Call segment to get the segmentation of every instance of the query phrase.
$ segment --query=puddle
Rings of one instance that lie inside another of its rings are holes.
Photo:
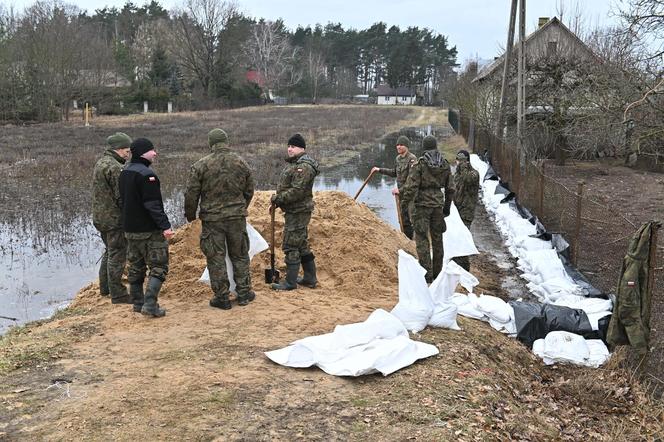
[[[97,278],[98,264],[103,248],[99,235],[91,224],[88,206],[76,207],[76,217],[63,206],[61,210],[49,207],[49,213],[39,215],[49,218],[48,226],[55,226],[50,230],[35,231],[25,227],[31,222],[19,217],[0,224],[0,266],[5,270],[0,276],[0,315],[19,319],[15,322],[0,318],[0,334],[4,333],[10,326],[51,316],[56,310],[65,307],[79,289]],[[396,155],[395,143],[399,133],[394,133],[385,137],[382,142],[361,152],[358,158],[344,165],[329,169],[324,169],[315,182],[314,190],[338,190],[354,196],[373,166],[393,167]],[[527,292],[517,274],[499,235],[484,211],[484,215],[478,214],[472,228],[478,249],[492,257],[495,262],[507,275],[504,288],[517,298]],[[357,200],[374,210],[378,216],[395,229],[399,229],[395,200],[390,190],[395,186],[395,178],[375,174]],[[183,185],[177,185],[164,190],[166,212],[175,226],[183,225]],[[429,126],[422,128],[403,128],[400,133],[405,134],[414,142],[413,153],[420,154],[419,143],[426,134],[433,134],[440,140],[453,134],[449,127],[436,127]]]

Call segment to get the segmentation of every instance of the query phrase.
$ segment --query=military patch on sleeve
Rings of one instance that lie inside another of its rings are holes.
[[[155,182],[156,181],[156,177],[151,176],[152,177],[150,177],[147,179],[151,182]]]
[[[628,287],[633,287],[635,286],[635,282],[633,281],[628,281],[627,284]]]
[[[298,168],[297,171],[297,172],[301,172],[304,170],[302,168]]]

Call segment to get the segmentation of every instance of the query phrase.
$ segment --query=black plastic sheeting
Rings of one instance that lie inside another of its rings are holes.
[[[601,339],[606,343],[606,334],[611,314],[601,318],[599,322],[599,330],[593,330],[586,314],[583,310],[535,302],[528,302],[512,301],[508,303],[513,307],[518,340],[530,348],[537,339],[545,338],[548,333],[554,331],[565,331],[580,335],[587,339]]]

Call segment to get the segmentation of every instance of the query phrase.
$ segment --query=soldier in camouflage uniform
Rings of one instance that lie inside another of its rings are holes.
[[[134,311],[153,317],[163,317],[166,313],[157,303],[160,290],[168,272],[168,263],[169,253],[167,240],[173,236],[171,225],[165,212],[158,177],[150,167],[157,155],[156,151],[151,141],[145,138],[138,138],[131,143],[131,163],[121,172],[119,183],[122,202],[122,223],[128,245],[127,259],[129,263],[128,276]],[[149,277],[145,293],[143,285],[148,267]]]
[[[208,133],[208,143],[212,153],[197,161],[191,168],[185,193],[185,215],[188,222],[195,219],[200,200],[200,217],[202,224],[200,247],[206,257],[214,297],[210,301],[210,306],[226,310],[231,308],[229,297],[229,281],[225,258],[227,249],[233,269],[238,305],[245,306],[255,298],[255,293],[251,289],[249,243],[246,227],[247,209],[254,194],[254,182],[250,169],[244,160],[227,146],[228,136],[222,129],[214,129]]]
[[[425,279],[430,283],[436,278],[442,269],[443,257],[443,245],[442,236],[446,228],[444,217],[448,216],[454,193],[449,164],[437,149],[436,139],[432,136],[428,136],[423,139],[422,145],[425,152],[411,169],[402,192],[402,200],[408,204],[413,203],[412,219],[419,263],[426,269]],[[431,256],[431,250],[433,250],[433,263]]]
[[[96,162],[93,173],[93,196],[92,200],[93,224],[100,234],[105,247],[99,271],[100,293],[105,296],[110,295],[112,304],[125,303],[130,303],[130,299],[122,280],[126,259],[127,246],[121,224],[121,211],[118,179],[124,165],[130,154],[130,145],[132,141],[128,135],[119,132],[107,137],[108,147],[101,158]]]
[[[461,219],[468,229],[470,229],[474,217],[476,205],[478,200],[479,186],[479,173],[471,166],[469,153],[465,150],[461,150],[457,153],[456,160],[457,167],[453,179],[455,192],[454,197],[454,202],[459,212]],[[463,268],[468,271],[470,270],[470,261],[468,256],[463,256],[452,259]]]
[[[309,247],[308,240],[308,226],[314,206],[312,190],[314,179],[319,172],[318,163],[305,153],[306,145],[305,141],[300,134],[296,134],[288,140],[288,155],[286,159],[287,165],[281,173],[276,195],[271,198],[272,205],[270,211],[279,206],[284,212],[284,231],[282,247],[287,267],[286,278],[282,283],[271,285],[274,290],[293,290],[300,284],[314,289],[317,283],[316,268],[313,254]],[[301,263],[304,273],[302,278],[297,277]]]
[[[391,168],[385,168],[373,167],[371,172],[376,172],[396,178],[397,187],[392,190],[392,194],[399,194],[407,179],[410,168],[417,162],[417,157],[409,151],[410,141],[407,137],[402,135],[397,138],[396,147],[398,154],[395,161],[395,167]],[[399,209],[401,213],[403,232],[409,239],[413,239],[413,227],[410,218],[409,207],[401,199]]]

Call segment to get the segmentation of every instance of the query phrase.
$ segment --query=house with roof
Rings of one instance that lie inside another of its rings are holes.
[[[562,128],[577,116],[597,111],[592,99],[592,67],[602,63],[601,59],[575,34],[556,17],[553,18],[540,18],[537,29],[525,38],[524,45],[526,60],[526,71],[525,75],[526,87],[526,118],[530,121],[537,120],[543,122],[548,131],[561,132]],[[481,69],[472,81],[477,90],[476,123],[485,127],[492,127],[504,135],[509,134],[516,121],[516,91],[517,85],[516,70],[518,51],[518,43],[513,47],[508,74],[508,86],[505,107],[505,125],[502,129],[495,127],[497,121],[501,86],[505,60],[505,54],[495,58],[493,62]],[[558,139],[550,143],[561,143]],[[542,144],[542,140],[532,141]]]
[[[378,85],[375,90],[377,99],[377,104],[382,105],[415,105],[417,101],[417,95],[415,90],[407,87],[392,88],[387,85]]]

